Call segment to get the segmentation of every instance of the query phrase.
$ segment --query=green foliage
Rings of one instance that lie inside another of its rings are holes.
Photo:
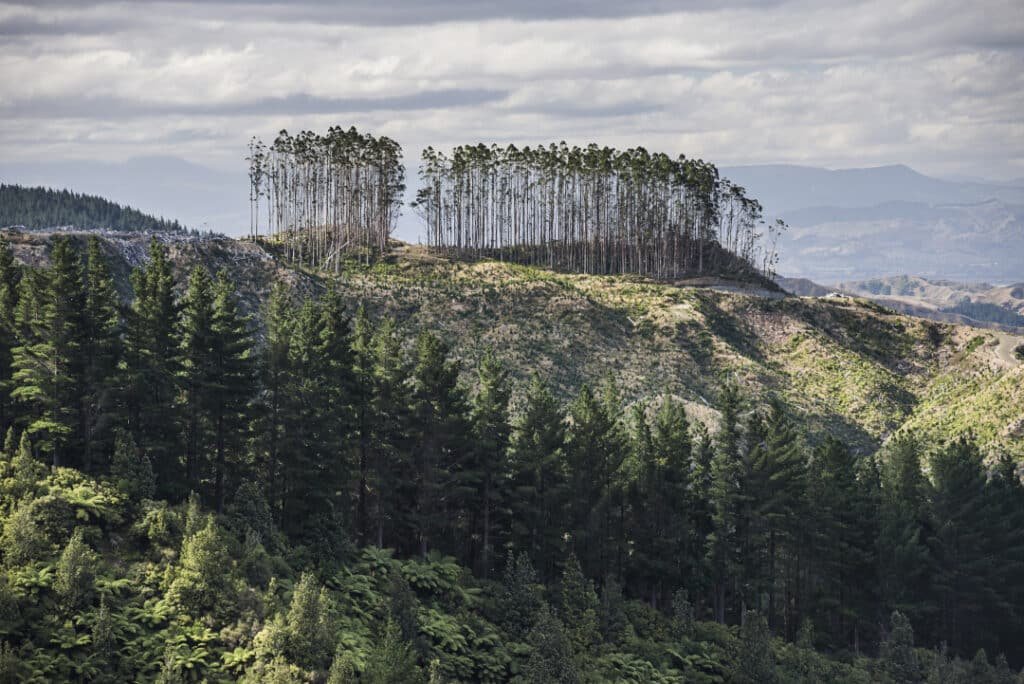
[[[544,603],[541,586],[529,557],[524,552],[516,556],[510,552],[507,559],[503,580],[503,588],[499,603],[502,626],[515,641],[525,641],[533,626]]]
[[[739,661],[736,682],[763,683],[773,682],[777,680],[771,642],[771,635],[768,628],[767,622],[763,616],[755,611],[747,611],[744,615],[739,637]]]
[[[895,682],[916,682],[921,680],[921,670],[919,661],[914,648],[914,632],[908,619],[898,611],[894,611],[891,616],[891,628],[882,643],[880,651],[880,663],[883,671],[887,673]]]
[[[15,567],[42,559],[49,555],[51,547],[46,534],[36,520],[36,506],[30,501],[24,500],[7,516],[0,534],[0,548],[2,548],[4,564],[8,567]]]
[[[401,638],[400,627],[390,618],[385,624],[375,646],[370,652],[360,681],[370,684],[418,684],[426,680],[416,662],[415,654],[411,646]]]
[[[58,559],[53,587],[67,609],[72,611],[89,602],[94,589],[93,585],[98,557],[84,541],[83,528],[77,528]]]
[[[232,561],[227,553],[221,532],[211,515],[205,524],[192,533],[183,539],[179,565],[175,569],[168,591],[168,601],[188,613],[217,612],[230,609],[232,604]]]
[[[124,430],[115,431],[113,460],[111,466],[111,478],[121,492],[134,501],[151,498],[155,492],[155,478],[151,462],[148,456],[138,448],[131,433]]]
[[[570,641],[561,622],[550,610],[546,604],[542,604],[534,625],[528,634],[528,641],[532,649],[524,670],[524,680],[532,684],[541,684],[549,682],[562,682],[566,684],[580,681]]]

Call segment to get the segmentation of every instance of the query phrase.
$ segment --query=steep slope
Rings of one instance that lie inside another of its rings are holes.
[[[938,438],[972,427],[987,449],[1006,448],[1024,459],[1024,447],[1017,435],[1024,413],[1020,392],[1021,364],[1007,349],[1024,341],[1022,337],[991,333],[899,315],[866,300],[848,298],[813,299],[789,297],[711,279],[667,284],[634,278],[572,275],[494,262],[456,263],[431,257],[415,247],[399,246],[388,260],[369,267],[350,263],[339,276],[322,276],[286,267],[267,246],[227,239],[203,239],[163,236],[181,281],[197,263],[215,271],[224,267],[241,288],[248,312],[256,313],[274,281],[281,278],[305,294],[324,290],[329,278],[354,307],[363,302],[375,315],[392,315],[411,330],[429,328],[449,338],[465,363],[466,375],[488,347],[510,360],[520,381],[535,371],[546,375],[564,399],[585,383],[598,384],[610,373],[627,399],[634,400],[667,391],[683,397],[694,414],[713,425],[713,406],[723,377],[738,377],[750,393],[777,392],[802,416],[813,438],[827,431],[839,434],[862,452],[872,450],[902,425],[917,427]],[[102,239],[126,295],[128,271],[145,257],[145,239],[130,236]],[[29,263],[44,263],[50,239],[48,235],[12,235],[17,258]]]

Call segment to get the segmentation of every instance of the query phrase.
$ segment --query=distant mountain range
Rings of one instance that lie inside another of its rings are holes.
[[[764,205],[767,216],[784,218],[791,227],[780,243],[780,274],[806,278],[825,284],[907,274],[969,282],[1010,283],[1024,281],[1024,179],[1010,182],[954,181],[926,176],[902,165],[838,170],[788,165],[723,167],[722,174],[745,188]],[[249,230],[248,185],[244,164],[240,158],[237,171],[221,171],[173,157],[142,157],[118,163],[76,161],[64,162],[0,163],[0,182],[39,185],[99,195],[157,216],[173,217],[191,228],[206,229],[237,236]],[[406,210],[395,237],[417,243],[421,230],[419,219]],[[415,186],[415,168],[409,168],[410,187]]]
[[[1024,280],[1024,183],[960,182],[928,177],[905,166],[836,170],[784,165],[768,165],[724,168],[721,173],[746,189],[749,195],[761,201],[768,216],[783,218],[791,227],[781,241],[779,272],[787,276],[808,278],[825,284],[895,275],[912,274],[970,282],[984,281],[1007,283]]]

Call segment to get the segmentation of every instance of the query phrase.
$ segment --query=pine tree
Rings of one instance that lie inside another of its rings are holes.
[[[374,504],[374,517],[377,546],[383,547],[386,527],[401,525],[403,502],[415,501],[416,492],[410,489],[407,474],[412,471],[408,450],[410,427],[410,408],[412,401],[407,383],[410,371],[401,348],[401,341],[393,319],[385,319],[375,329],[371,343],[373,364],[372,372],[373,393],[371,403],[372,426],[370,443],[371,487],[376,493]]]
[[[932,534],[928,520],[930,492],[930,484],[924,475],[921,465],[921,445],[913,435],[902,434],[895,437],[888,446],[882,462],[882,494],[879,515],[880,532],[878,541],[879,575],[881,582],[881,597],[886,607],[897,610],[917,624],[928,625],[934,622],[934,606],[928,599],[934,564],[927,543]]]
[[[84,540],[83,530],[80,526],[75,531],[62,553],[57,563],[54,579],[54,589],[63,602],[65,607],[70,613],[87,603],[91,598],[94,588],[95,567],[98,560],[97,554],[90,549]]]
[[[152,498],[155,491],[155,479],[152,466],[147,455],[138,448],[131,433],[119,428],[115,431],[114,444],[114,450],[111,467],[111,478],[118,488],[134,501]]]
[[[373,343],[374,331],[365,307],[361,304],[357,309],[352,328],[351,342],[352,366],[352,401],[353,437],[357,475],[355,510],[355,526],[358,543],[363,547],[368,543],[371,523],[370,506],[371,468],[371,446],[374,436],[372,405],[374,393],[374,354]]]
[[[898,611],[893,611],[891,618],[891,628],[881,645],[879,657],[881,667],[894,681],[911,683],[921,681],[921,668],[914,647],[914,632],[908,619]]]
[[[507,505],[509,468],[508,453],[511,438],[510,409],[510,390],[507,370],[492,351],[485,354],[478,368],[478,388],[472,403],[471,415],[473,444],[466,450],[467,456],[459,475],[459,492],[463,494],[462,515],[471,520],[470,528],[474,539],[479,535],[479,553],[471,559],[485,578],[489,576],[493,562],[492,549],[500,545],[500,540],[495,541],[497,513]]]
[[[214,294],[212,281],[205,267],[196,266],[190,274],[187,290],[181,303],[179,383],[182,389],[181,402],[182,429],[185,445],[185,483],[189,490],[199,491],[206,475],[203,459],[212,446],[211,405],[210,396],[215,380],[217,358],[214,350],[213,311]]]
[[[987,496],[990,490],[982,456],[973,438],[961,437],[937,451],[931,458],[933,535],[931,546],[936,561],[935,592],[938,603],[941,633],[948,641],[951,650],[965,656],[971,653],[981,644],[993,639],[992,625],[1005,618],[1008,607],[998,596],[998,592],[1005,587],[999,580],[1000,540],[989,532],[999,528],[999,510],[994,499]]]
[[[85,332],[82,350],[84,366],[84,440],[83,465],[86,470],[90,469],[109,452],[112,441],[112,426],[121,421],[118,411],[118,365],[121,355],[121,318],[117,296],[107,262],[100,249],[98,238],[91,236],[88,243],[85,273]]]
[[[600,604],[592,582],[585,577],[575,556],[571,553],[564,567],[561,580],[558,607],[559,616],[565,626],[573,652],[580,663],[594,653],[600,641],[598,618]]]
[[[17,309],[21,268],[16,264],[11,246],[6,236],[0,236],[0,430],[6,432],[16,418],[15,407],[11,404],[13,347],[17,345],[16,336],[18,328],[15,317]]]
[[[149,246],[148,263],[132,272],[131,277],[134,299],[127,318],[125,398],[129,429],[138,445],[149,458],[153,466],[160,494],[178,497],[187,493],[181,473],[178,448],[179,440],[175,400],[177,396],[177,366],[179,355],[177,332],[179,312],[174,295],[175,280],[165,248],[154,237]]]
[[[527,389],[523,411],[514,422],[511,442],[512,534],[515,548],[529,549],[539,568],[542,577],[553,577],[557,558],[562,557],[562,536],[566,528],[564,517],[567,484],[563,458],[565,439],[561,413],[553,396],[536,374]]]
[[[600,576],[612,570],[617,559],[614,534],[617,529],[614,519],[617,513],[613,498],[615,494],[615,478],[625,453],[614,415],[594,395],[585,384],[569,409],[570,420],[567,436],[566,453],[570,476],[569,487],[572,496],[570,510],[572,544],[586,573],[592,576]]]
[[[765,617],[753,610],[744,612],[740,633],[739,665],[734,681],[752,684],[770,683],[778,680],[771,645],[771,634]]]
[[[780,603],[777,599],[778,592],[792,593],[793,580],[800,567],[783,567],[798,556],[801,530],[807,515],[806,490],[806,460],[796,433],[780,401],[773,398],[764,428],[764,440],[753,447],[750,455],[746,486],[747,497],[752,503],[752,524],[756,553],[762,561],[750,583],[757,588],[757,595],[768,594],[767,619],[769,628],[774,628]],[[795,621],[790,615],[786,623],[792,626]]]
[[[535,623],[529,634],[528,639],[532,649],[524,670],[524,680],[533,684],[547,684],[554,682],[570,684],[581,680],[575,664],[570,640],[561,621],[551,612],[547,604],[542,604]]]
[[[14,387],[10,396],[30,407],[27,430],[40,450],[51,455],[54,466],[77,463],[82,441],[83,428],[82,400],[84,385],[84,372],[81,355],[85,332],[85,293],[83,288],[81,262],[67,238],[56,238],[51,253],[51,265],[42,275],[23,279],[20,299],[25,305],[19,306],[17,324],[22,333],[17,347],[13,349]]]
[[[263,316],[265,339],[260,348],[258,361],[259,391],[253,424],[256,452],[254,465],[257,476],[265,489],[267,501],[279,522],[282,508],[282,473],[287,451],[285,428],[290,398],[289,392],[294,299],[284,283],[277,283],[272,287]]]
[[[502,583],[502,592],[499,599],[500,621],[513,640],[524,641],[536,622],[543,604],[542,587],[539,582],[536,572],[529,558],[524,552],[517,556],[510,551],[507,558]]]
[[[724,386],[720,401],[721,421],[713,457],[710,464],[710,481],[709,498],[711,517],[711,534],[708,540],[708,562],[712,572],[714,590],[712,601],[716,620],[722,624],[726,619],[728,590],[736,582],[739,570],[738,548],[739,544],[740,511],[743,480],[743,465],[740,449],[740,433],[739,416],[740,402],[738,390],[734,384],[729,383]]]
[[[254,374],[247,318],[240,314],[234,289],[226,271],[221,271],[214,286],[211,326],[213,363],[205,400],[210,409],[215,453],[214,472],[214,499],[217,512],[223,512],[226,488],[235,489],[241,477],[239,472],[244,455],[242,451],[245,440],[246,414],[253,388]],[[234,480],[228,484],[229,474]]]
[[[859,459],[845,445],[830,436],[814,453],[809,470],[811,516],[815,522],[816,556],[822,583],[817,604],[827,622],[826,633],[836,645],[858,647],[863,632],[872,628],[871,614],[877,590],[877,564],[875,544],[877,537],[877,491],[879,486],[869,459]]]
[[[416,492],[411,524],[419,543],[419,551],[425,558],[432,539],[440,540],[446,532],[451,484],[448,476],[459,460],[459,454],[468,448],[469,429],[465,396],[458,382],[460,364],[448,360],[449,349],[436,335],[421,332],[416,341],[416,361],[412,374],[412,406],[414,441],[416,445],[413,457],[415,479],[410,488]]]

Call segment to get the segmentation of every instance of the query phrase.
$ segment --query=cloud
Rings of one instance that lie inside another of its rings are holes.
[[[1024,6],[1017,0],[929,0],[680,2],[663,0],[585,2],[433,0],[389,4],[366,0],[285,3],[244,1],[115,3],[36,0],[0,5],[0,157],[12,161],[34,159],[122,159],[151,154],[172,155],[228,169],[238,165],[250,136],[272,137],[277,130],[355,125],[400,140],[414,166],[420,147],[482,141],[536,143],[561,140],[658,149],[728,164],[787,161],[832,167],[906,163],[931,173],[1018,177],[1024,173]]]

